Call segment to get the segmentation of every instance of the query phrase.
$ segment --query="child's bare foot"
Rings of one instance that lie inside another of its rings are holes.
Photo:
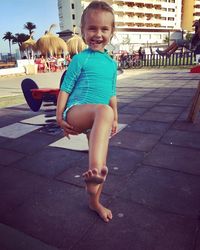
[[[99,174],[97,169],[95,168],[91,170],[91,169],[82,174],[85,180],[86,184],[86,189],[89,194],[96,194],[98,190],[99,186],[99,184],[103,183],[105,181],[108,171],[107,167],[105,166],[104,166]]]
[[[91,204],[90,203],[89,208],[97,213],[105,222],[109,222],[112,218],[112,214],[111,210],[110,210],[102,205],[103,204],[97,203],[99,204]]]

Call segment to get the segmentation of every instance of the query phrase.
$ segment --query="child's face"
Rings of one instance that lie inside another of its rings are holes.
[[[95,51],[104,51],[105,46],[108,44],[112,36],[113,32],[113,16],[110,12],[99,10],[89,10],[85,17],[85,22],[83,26],[82,31],[85,41],[90,48]]]

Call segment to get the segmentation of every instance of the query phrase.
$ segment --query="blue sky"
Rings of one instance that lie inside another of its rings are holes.
[[[58,13],[57,0],[30,0],[32,1],[26,0],[1,0],[0,7],[0,13],[1,11],[0,20],[0,53],[8,53],[9,49],[8,40],[4,41],[2,38],[7,31],[12,32],[13,36],[16,33],[23,33],[28,34],[28,30],[24,29],[24,24],[28,22],[32,22],[36,25],[36,29],[34,30],[34,34],[33,36],[36,41],[39,38],[44,34],[45,30],[48,30],[51,24],[56,24],[56,28],[51,31],[55,34],[60,31]],[[13,44],[12,51],[15,52],[15,50],[18,46]]]

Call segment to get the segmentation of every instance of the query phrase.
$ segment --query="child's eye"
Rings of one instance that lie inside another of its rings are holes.
[[[88,31],[89,30],[93,31],[96,30],[95,27],[89,27]]]
[[[104,31],[109,31],[110,30],[109,27],[105,27],[101,29]]]

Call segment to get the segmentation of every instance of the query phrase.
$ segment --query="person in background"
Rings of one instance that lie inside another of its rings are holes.
[[[168,57],[176,51],[179,47],[183,47],[187,49],[192,50],[193,48],[193,50],[199,46],[200,46],[200,19],[196,21],[195,21],[193,25],[195,28],[195,32],[191,40],[178,39],[173,42],[170,46],[165,49],[166,50],[160,51],[158,48],[156,51],[159,55],[163,56],[167,56]]]

